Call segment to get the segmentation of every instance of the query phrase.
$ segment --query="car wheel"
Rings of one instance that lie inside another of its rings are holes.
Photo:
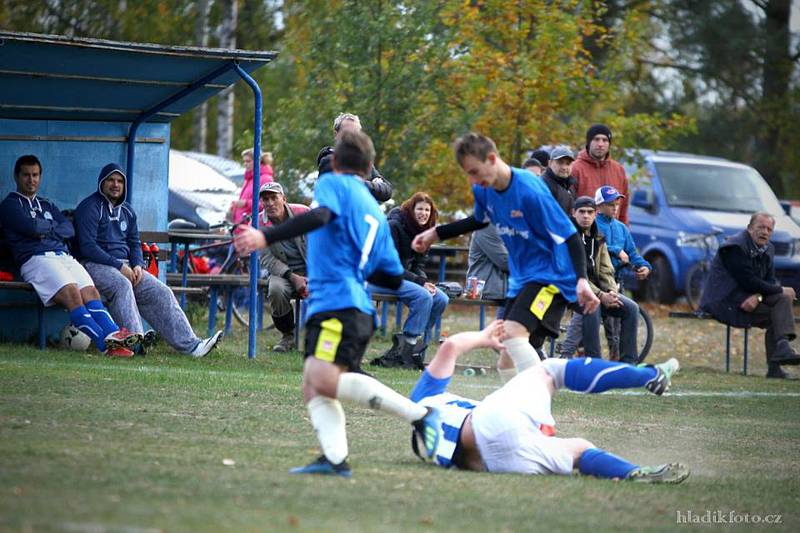
[[[659,255],[648,259],[653,268],[649,276],[644,282],[640,284],[639,297],[647,301],[658,302],[667,304],[672,303],[675,299],[674,277],[669,262],[665,257]]]

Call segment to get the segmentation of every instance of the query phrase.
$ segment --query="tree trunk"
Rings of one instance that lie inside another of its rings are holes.
[[[218,97],[217,110],[217,155],[224,157],[230,157],[233,145],[234,94],[232,85],[220,93]],[[236,32],[238,13],[238,7],[237,0],[223,0],[223,16],[219,31],[219,37],[220,47],[232,49],[236,47]],[[258,154],[253,158],[258,162]]]
[[[791,0],[769,0],[765,8],[765,51],[762,79],[762,99],[758,113],[761,126],[758,130],[756,143],[757,148],[755,165],[771,186],[774,192],[780,197],[785,190],[781,174],[782,166],[780,145],[782,144],[783,116],[790,111],[788,98],[790,90],[791,75],[794,65],[790,52],[790,32],[789,28]]]
[[[192,145],[193,150],[199,152],[206,152],[208,132],[208,121],[207,117],[208,109],[208,105],[206,101],[193,112]],[[204,47],[208,46],[209,36],[209,27],[208,20],[210,5],[209,0],[196,0],[196,7],[197,10],[194,31],[195,45]]]

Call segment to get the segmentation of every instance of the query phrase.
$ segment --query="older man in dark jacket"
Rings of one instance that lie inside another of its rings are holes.
[[[571,176],[571,166],[575,159],[573,153],[567,148],[563,146],[557,146],[552,152],[547,167],[541,176],[542,179],[548,187],[551,193],[561,207],[568,216],[572,215],[574,200],[574,190],[577,183],[575,178]]]
[[[775,278],[774,265],[774,247],[769,241],[775,225],[774,216],[759,211],[752,216],[746,230],[731,237],[720,247],[713,261],[701,302],[701,309],[721,322],[737,327],[753,327],[766,328],[765,343],[768,367],[767,378],[789,378],[780,365],[800,365],[800,358],[790,346],[790,341],[796,338],[792,304],[796,296],[793,288],[781,286]]]

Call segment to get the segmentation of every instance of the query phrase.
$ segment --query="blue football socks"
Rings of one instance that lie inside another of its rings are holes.
[[[581,455],[578,462],[578,466],[579,470],[582,474],[595,476],[601,478],[615,478],[624,479],[631,473],[640,467],[628,462],[621,458],[604,450],[596,448],[590,448]]]
[[[651,366],[638,367],[625,363],[615,362],[594,358],[579,358],[570,360],[566,366],[564,383],[567,388],[574,391],[584,393],[600,393],[610,389],[633,388],[642,387],[657,376],[657,370]]]
[[[104,352],[106,348],[104,342],[105,335],[102,328],[92,317],[88,309],[84,306],[80,306],[70,311],[70,321],[75,327],[90,337],[94,341],[95,345],[99,350]]]
[[[86,303],[86,308],[90,312],[93,319],[100,327],[102,330],[102,334],[104,338],[108,335],[119,330],[119,328],[115,323],[106,309],[99,300],[93,300]]]

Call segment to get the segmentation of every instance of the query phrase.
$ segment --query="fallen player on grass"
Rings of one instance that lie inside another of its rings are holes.
[[[599,393],[612,389],[644,387],[655,395],[661,395],[669,388],[671,376],[678,370],[679,364],[674,358],[662,364],[637,366],[594,358],[550,359],[523,371],[481,401],[477,401],[447,392],[447,388],[454,371],[457,357],[474,349],[487,348],[502,351],[503,326],[501,321],[495,321],[482,331],[457,333],[442,344],[410,394],[410,398],[422,405],[439,409],[442,434],[433,459],[436,464],[445,468],[456,467],[467,470],[532,474],[552,474],[571,475],[574,469],[585,475],[650,483],[680,483],[689,476],[689,469],[677,462],[653,467],[636,465],[597,447],[584,438],[562,438],[553,436],[555,423],[551,413],[551,400],[556,391],[564,387],[580,393]],[[421,457],[416,437],[412,437],[412,449]]]

